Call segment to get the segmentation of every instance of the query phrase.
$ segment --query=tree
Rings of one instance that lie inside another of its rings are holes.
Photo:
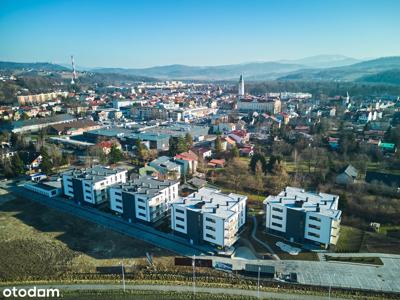
[[[215,144],[215,151],[217,155],[221,154],[223,151],[221,137],[219,135],[216,137]]]
[[[266,166],[266,170],[269,172],[274,172],[274,171],[282,162],[282,157],[280,156],[271,155],[270,159],[269,160],[267,165]]]
[[[254,175],[256,171],[256,166],[259,161],[260,161],[263,172],[266,172],[267,170],[266,158],[265,157],[263,154],[258,152],[259,153],[256,153],[252,156],[249,165],[250,169]]]
[[[117,147],[114,143],[111,147],[111,149],[108,156],[110,165],[111,164],[115,164],[117,162],[121,161],[123,158],[123,154],[121,150],[117,148]]]
[[[178,152],[178,143],[177,139],[171,136],[169,139],[169,156],[174,157]]]
[[[248,182],[248,180],[250,176],[247,166],[242,162],[238,159],[233,159],[224,170],[222,180],[224,185],[228,186],[234,189],[235,193],[236,192],[242,189],[242,187],[246,186]]]
[[[13,168],[9,159],[5,159],[2,164],[2,168],[4,173],[4,176],[8,178],[11,178],[15,176],[15,172],[14,172]]]
[[[180,136],[178,139],[177,148],[177,154],[178,154],[188,151],[188,147],[186,141],[184,137]]]
[[[185,137],[186,145],[187,143],[187,148],[190,149],[193,145],[193,138],[190,133],[186,133]]]
[[[142,141],[139,139],[138,138],[135,142],[135,144],[137,155],[140,160],[144,161],[148,160],[149,156],[149,152],[145,145],[143,145]]]
[[[240,155],[238,147],[235,145],[231,148],[230,153],[232,158],[238,158]]]
[[[261,191],[262,193],[264,191],[265,181],[266,178],[263,169],[262,163],[259,159],[259,161],[257,161],[255,168],[254,180],[252,180],[252,188],[257,191],[258,196],[259,195]]]
[[[12,157],[11,162],[11,164],[14,174],[18,174],[18,175],[26,173],[25,172],[24,164],[20,157],[18,153],[17,153]]]
[[[42,157],[42,161],[40,165],[41,171],[46,174],[52,173],[51,172],[53,167],[53,163],[45,147],[42,147],[40,151],[40,153]]]

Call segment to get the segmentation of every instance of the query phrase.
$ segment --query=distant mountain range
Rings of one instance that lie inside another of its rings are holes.
[[[272,80],[289,81],[293,80],[302,81],[340,81],[374,83],[400,84],[400,56],[394,57],[386,57],[363,61],[344,56],[336,55],[321,55],[297,60],[283,60],[276,62],[254,62],[239,64],[215,66],[201,66],[173,65],[159,66],[147,68],[99,68],[91,69],[89,72],[109,77],[117,74],[124,78],[151,80],[159,79],[160,80],[224,80],[228,81],[237,80],[242,73],[246,81],[259,81]],[[23,70],[50,71],[57,72],[70,70],[69,68],[51,63],[26,63],[0,62],[0,70]]]
[[[343,66],[358,62],[356,59],[338,55],[321,55],[297,60],[289,60],[273,62],[254,62],[238,64],[215,66],[201,66],[173,65],[159,66],[147,68],[96,68],[91,71],[105,73],[117,73],[133,75],[140,75],[165,79],[182,79],[211,80],[236,80],[240,74],[243,74],[247,80],[273,80],[292,72],[312,67],[313,68],[332,67]]]
[[[278,78],[280,80],[320,81],[351,81],[368,82],[391,83],[395,83],[400,81],[399,75],[400,67],[400,56],[394,57],[385,57],[361,62],[346,66],[321,69],[309,69],[299,70]]]

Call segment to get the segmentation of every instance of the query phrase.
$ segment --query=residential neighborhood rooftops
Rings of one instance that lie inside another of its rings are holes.
[[[223,219],[227,219],[236,213],[232,208],[236,205],[243,200],[247,200],[247,196],[233,193],[227,194],[223,193],[219,190],[205,187],[198,189],[198,192],[193,193],[186,197],[182,198],[177,201],[177,205],[178,204],[186,206],[186,208],[204,213],[209,213]]]
[[[71,176],[74,178],[81,178],[86,180],[90,180],[94,182],[98,182],[104,180],[105,177],[123,172],[128,172],[124,169],[119,168],[115,168],[111,169],[111,168],[99,165],[98,165],[87,168],[80,169],[76,168],[72,169],[62,173],[62,175]]]
[[[161,193],[161,190],[178,183],[176,181],[166,180],[160,180],[153,178],[149,176],[141,176],[126,183],[117,185],[116,187],[120,188],[124,191],[131,193],[147,195],[150,197],[153,197]]]
[[[307,212],[316,212],[323,215],[330,217],[334,219],[339,219],[341,216],[341,212],[338,208],[338,202],[339,196],[331,194],[323,193],[318,193],[307,192],[303,189],[294,187],[286,187],[284,191],[280,192],[277,196],[270,195],[264,200],[264,204],[275,204],[283,206],[292,209],[299,210]]]

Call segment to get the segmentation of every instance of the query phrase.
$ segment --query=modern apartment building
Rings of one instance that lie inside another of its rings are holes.
[[[130,222],[141,222],[152,223],[156,222],[165,216],[171,205],[171,203],[178,199],[178,192],[179,182],[164,180],[158,180],[147,176],[143,176],[123,184],[115,185],[109,188],[110,206],[111,210],[120,214],[121,214],[124,219]]]
[[[107,188],[112,185],[120,183],[125,183],[126,181],[127,170],[118,168],[113,168],[97,165],[89,168],[77,169],[72,169],[62,173],[62,186],[64,195],[72,198],[77,202],[83,204],[87,204],[95,206],[106,202],[108,198]]]
[[[188,196],[180,199],[176,202],[172,204],[171,213],[171,227],[176,234],[187,237],[191,243],[196,244],[207,242],[223,248],[230,248],[237,240],[239,231],[246,222],[246,210],[247,196],[232,193],[228,194],[224,194],[219,190],[204,187]]]
[[[318,244],[324,248],[328,248],[330,244],[336,244],[339,236],[341,217],[341,212],[338,208],[339,196],[325,193],[315,193],[307,192],[300,188],[291,187],[287,187],[276,196],[269,195],[264,202],[266,213],[266,227],[268,232],[280,235],[293,242]]]

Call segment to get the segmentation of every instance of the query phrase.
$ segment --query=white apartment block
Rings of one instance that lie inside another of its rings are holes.
[[[62,173],[62,182],[63,192],[65,196],[73,198],[77,202],[82,204],[84,203],[92,205],[98,205],[107,201],[108,197],[107,188],[112,185],[126,182],[127,170],[118,168],[112,169],[108,167],[98,165],[89,168],[77,169],[72,169]]]
[[[314,243],[326,248],[331,244],[336,244],[339,236],[341,217],[341,212],[338,208],[339,196],[325,193],[317,193],[305,192],[302,188],[287,187],[276,196],[269,195],[264,202],[266,213],[266,227],[268,232],[280,235],[291,241],[301,243]]]
[[[203,242],[207,242],[223,248],[230,248],[237,240],[239,231],[246,222],[246,210],[247,196],[232,193],[228,194],[224,194],[219,190],[203,187],[197,192],[193,193],[186,197],[180,199],[171,205],[171,227],[175,233],[186,237],[194,244],[199,244]]]
[[[237,102],[237,108],[239,111],[246,112],[267,112],[271,114],[275,114],[281,112],[281,101],[278,99],[271,100],[263,99],[242,99]]]
[[[172,203],[178,199],[178,194],[179,182],[167,180],[158,180],[147,176],[143,176],[123,184],[115,185],[109,188],[110,206],[111,210],[122,215],[123,218],[129,222],[141,222],[152,223],[156,222],[165,216],[169,209]]]

